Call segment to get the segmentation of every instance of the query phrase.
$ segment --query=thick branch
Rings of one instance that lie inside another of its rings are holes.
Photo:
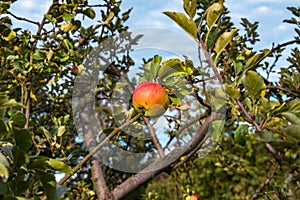
[[[85,140],[87,144],[88,148],[90,152],[83,158],[79,164],[74,167],[70,173],[66,174],[66,176],[57,184],[60,185],[62,184],[73,175],[89,160],[107,143],[110,139],[120,131],[134,122],[143,115],[142,114],[142,113],[137,114],[136,116],[119,127],[114,129],[102,142],[97,145],[93,135],[92,130],[88,124],[89,124],[89,114],[85,113],[82,113],[82,121],[84,124],[83,130],[88,132],[85,132]],[[88,129],[85,128],[87,127]]]
[[[160,168],[161,163],[165,163],[169,161],[170,159],[170,163],[174,158],[174,155],[178,154],[178,152],[185,150],[185,154],[187,154],[194,150],[198,145],[205,137],[208,130],[210,124],[213,119],[213,116],[209,116],[203,124],[198,130],[195,136],[191,141],[191,142],[187,144],[187,147],[185,146],[181,148],[175,149],[175,150],[164,157],[159,159],[148,167],[142,171],[135,175],[129,178],[124,182],[113,190],[113,193],[114,199],[121,199],[136,188],[152,178],[158,174],[164,171],[166,171],[174,169],[177,165],[173,166],[162,167]]]

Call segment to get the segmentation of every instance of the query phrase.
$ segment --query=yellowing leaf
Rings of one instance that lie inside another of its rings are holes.
[[[249,59],[246,63],[245,68],[246,71],[251,69],[261,62],[263,59],[271,53],[271,50],[267,49],[264,49],[263,52],[259,53],[254,55],[250,58]]]
[[[197,8],[196,0],[184,0],[184,9],[187,14],[188,14],[191,19],[195,16],[196,12],[196,6]]]
[[[113,13],[115,12],[109,12],[109,13],[106,19],[102,24],[104,25],[109,23],[113,18],[115,14]]]
[[[224,4],[219,2],[217,3],[213,3],[206,11],[206,17],[207,25],[211,28],[217,21],[222,13],[223,5]]]
[[[225,32],[218,38],[216,43],[215,50],[217,54],[216,59],[215,57],[215,61],[216,63],[218,58],[222,52],[230,42],[238,30],[239,29],[233,29],[229,32]]]
[[[174,21],[189,34],[195,39],[197,38],[197,27],[195,23],[192,19],[188,19],[184,13],[174,12],[162,12],[165,14],[169,17]]]

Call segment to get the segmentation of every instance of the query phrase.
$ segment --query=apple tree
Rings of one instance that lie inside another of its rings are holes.
[[[237,29],[231,21],[229,13],[222,1],[197,0],[183,0],[184,13],[165,11],[165,15],[175,21],[199,47],[199,66],[188,56],[168,58],[155,54],[145,59],[141,69],[134,69],[135,60],[130,56],[135,47],[145,35],[135,35],[123,24],[128,20],[131,9],[121,12],[121,1],[107,0],[94,5],[85,0],[53,1],[40,21],[34,21],[17,15],[11,11],[11,5],[17,2],[2,0],[0,4],[1,63],[0,124],[0,176],[0,196],[4,199],[114,199],[128,198],[163,199],[169,198],[180,199],[204,198],[231,199],[254,199],[261,196],[278,199],[299,196],[299,170],[299,129],[300,125],[299,76],[300,53],[297,47],[292,49],[288,58],[289,66],[278,66],[279,61],[290,46],[300,43],[299,34],[299,8],[289,7],[294,17],[284,21],[295,26],[295,37],[283,44],[273,44],[272,48],[258,51],[254,46],[259,39],[257,31],[258,23],[242,19],[243,31]],[[160,83],[168,97],[169,103],[159,106],[168,107],[162,115],[153,117],[146,114],[149,107],[133,106],[131,97],[137,84],[145,81]],[[15,20],[34,26],[34,30],[14,26]],[[157,125],[163,117],[166,126]],[[273,73],[279,76],[278,81],[271,78]],[[169,185],[175,181],[178,188]],[[157,180],[164,185],[157,187]],[[162,188],[167,188],[164,195]],[[133,77],[132,70],[137,72]]]

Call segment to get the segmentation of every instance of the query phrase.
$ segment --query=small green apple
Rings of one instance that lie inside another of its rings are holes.
[[[168,95],[164,89],[160,84],[153,82],[147,82],[147,81],[139,84],[136,88],[133,93],[132,99],[134,108],[138,111],[142,109],[146,110],[145,111],[144,115],[147,117],[158,117],[165,113],[169,105],[169,100]]]

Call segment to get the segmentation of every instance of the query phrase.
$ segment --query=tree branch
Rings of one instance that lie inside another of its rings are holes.
[[[259,187],[256,191],[252,196],[250,199],[250,200],[254,200],[258,198],[261,194],[265,188],[269,183],[272,178],[273,178],[277,168],[277,164],[273,169],[274,170],[271,170],[265,181],[261,183]]]
[[[300,95],[297,93],[282,87],[278,86],[267,86],[268,89],[275,89],[276,90],[277,89],[290,94],[296,97],[300,97]]]
[[[257,123],[250,115],[246,110],[245,108],[239,100],[238,98],[235,98],[236,102],[241,110],[244,114],[246,117],[246,119],[245,120],[250,123],[254,125],[256,129],[256,130],[261,131],[263,130]],[[267,149],[272,155],[276,161],[280,164],[281,164],[282,157],[273,147],[270,143],[265,143],[265,146]]]
[[[212,115],[207,118],[203,124],[198,130],[194,138],[187,144],[187,148],[185,147],[179,148],[174,150],[164,157],[159,159],[148,167],[137,174],[129,178],[124,182],[113,190],[113,195],[114,199],[120,199],[122,198],[139,186],[152,178],[158,174],[164,171],[168,171],[173,169],[178,166],[177,165],[164,167],[159,167],[164,163],[174,160],[174,156],[178,155],[178,153],[185,149],[185,154],[187,154],[194,150],[193,149],[197,147],[200,142],[204,139],[208,130],[209,126],[211,122],[214,118]]]
[[[134,122],[143,115],[140,113],[135,116],[130,120],[126,122],[122,125],[119,127],[114,129],[102,142],[97,145],[95,140],[93,136],[92,130],[89,125],[89,114],[83,112],[81,115],[81,118],[84,125],[83,129],[88,132],[86,133],[88,137],[85,137],[86,141],[88,147],[90,152],[82,159],[80,163],[75,166],[70,173],[66,174],[59,182],[58,185],[61,185],[79,170],[83,165],[84,164],[98,152],[111,138],[120,131],[128,126]],[[92,137],[90,137],[91,135],[92,133]]]

